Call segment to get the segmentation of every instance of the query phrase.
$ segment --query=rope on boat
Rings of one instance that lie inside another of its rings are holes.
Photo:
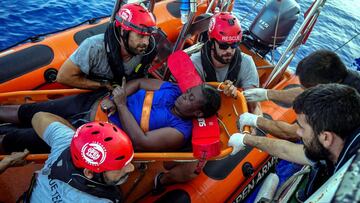
[[[239,114],[234,103],[232,104],[233,110],[234,112],[237,117],[239,117]]]
[[[337,51],[349,43],[358,36],[360,35],[360,32],[357,32],[353,37],[346,42],[344,43],[336,49],[333,51],[336,52]]]
[[[230,136],[230,134],[226,126],[222,120],[218,118],[217,119],[219,122],[223,127],[225,131],[228,136],[229,138]]]
[[[18,45],[26,42],[30,40],[31,42],[35,42],[41,37],[49,35],[54,34],[68,30],[79,26],[87,23],[89,24],[93,24],[99,20],[99,19],[103,19],[111,16],[108,15],[106,16],[102,16],[94,18],[89,19],[82,22],[73,26],[69,27],[63,29],[50,32],[41,34],[39,34],[32,36],[29,37],[16,43],[5,48],[0,50],[0,52],[2,52],[9,49],[14,47]]]

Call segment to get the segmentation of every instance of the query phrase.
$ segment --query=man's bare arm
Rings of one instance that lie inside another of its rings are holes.
[[[296,123],[292,124],[287,123],[283,121],[280,121],[272,120],[262,117],[258,117],[257,122],[257,127],[279,138],[294,141],[298,140],[299,138],[296,132],[299,126]]]
[[[304,91],[301,87],[296,87],[298,88],[293,88],[285,90],[276,90],[268,89],[267,92],[267,96],[269,100],[276,102],[281,102],[286,103],[292,105],[292,104],[296,97]]]
[[[39,112],[35,114],[34,115],[32,119],[32,125],[37,134],[43,139],[43,135],[46,129],[51,123],[55,122],[59,122],[75,130],[75,129],[68,121],[63,118],[53,114],[45,112]]]
[[[102,83],[88,79],[87,79],[85,74],[81,71],[79,67],[73,63],[70,59],[67,59],[61,67],[58,73],[56,80],[58,82],[65,85],[77,88],[86,89],[98,89],[102,87],[112,88],[110,87],[112,86],[108,83]]]
[[[292,162],[304,165],[309,165],[311,164],[307,158],[306,157],[304,152],[303,145],[299,144],[296,144],[285,140],[262,137],[256,136],[246,135],[243,141],[245,145],[251,146],[259,149],[268,153],[273,156]]]

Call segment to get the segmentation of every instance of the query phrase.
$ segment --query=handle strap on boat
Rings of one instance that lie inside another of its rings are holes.
[[[202,156],[201,156],[194,172],[195,174],[199,175],[201,172],[206,163],[207,152],[206,151],[202,151]]]
[[[19,202],[28,203],[30,202],[30,198],[33,191],[34,186],[38,175],[38,171],[37,171],[35,172],[34,172],[28,189],[17,199],[16,203],[21,203]]]

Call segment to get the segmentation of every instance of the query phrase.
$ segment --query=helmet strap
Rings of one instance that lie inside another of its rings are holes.
[[[104,172],[99,173],[95,173],[94,171],[93,176],[92,181],[93,179],[93,181],[98,183],[107,185],[104,178]]]
[[[110,199],[114,202],[121,199],[121,195],[118,190],[118,188],[111,185],[106,184],[104,179],[100,173],[93,173],[94,175],[92,179],[87,178],[84,173],[84,168],[77,168],[74,163],[71,157],[70,147],[63,151],[56,161],[51,165],[50,170],[42,174],[48,176],[49,180],[54,179],[61,181],[68,184],[72,187],[89,194],[102,198]]]

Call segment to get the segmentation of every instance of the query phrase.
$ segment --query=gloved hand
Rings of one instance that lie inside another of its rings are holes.
[[[228,146],[233,147],[233,152],[232,150],[231,155],[234,155],[241,150],[243,150],[245,148],[245,144],[244,144],[243,140],[245,136],[245,134],[241,133],[234,133],[230,138],[228,144]]]
[[[259,102],[269,100],[267,94],[267,89],[259,88],[252,88],[254,89],[249,89],[244,91],[243,94],[248,102]]]
[[[238,121],[239,130],[242,132],[245,125],[253,127],[257,127],[257,120],[259,116],[260,115],[256,115],[251,113],[245,112],[247,113],[243,113],[240,117]]]

